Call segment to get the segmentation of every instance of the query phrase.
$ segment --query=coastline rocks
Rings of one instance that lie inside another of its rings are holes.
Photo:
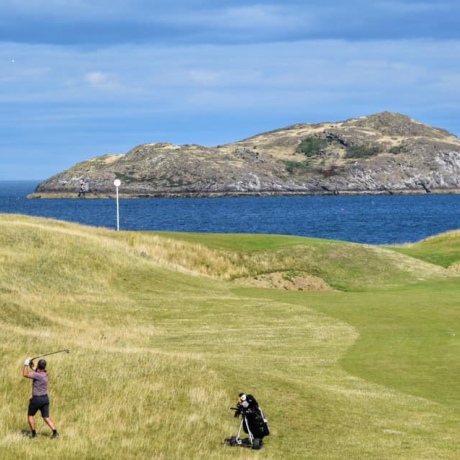
[[[299,124],[262,134],[231,144],[209,147],[192,144],[178,146],[167,143],[144,144],[136,147],[125,154],[103,155],[80,163],[40,183],[30,198],[91,197],[111,197],[115,195],[114,179],[122,181],[119,190],[121,197],[229,196],[250,195],[422,193],[458,193],[460,189],[460,140],[443,129],[429,127],[404,115],[385,112],[379,114],[333,123]]]

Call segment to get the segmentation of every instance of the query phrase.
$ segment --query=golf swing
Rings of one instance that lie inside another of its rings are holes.
[[[37,437],[35,421],[35,416],[38,411],[40,411],[43,419],[52,431],[51,439],[59,438],[59,435],[55,425],[49,414],[49,409],[50,403],[48,393],[48,374],[46,369],[47,363],[45,359],[40,359],[35,367],[33,360],[35,359],[61,352],[71,353],[69,349],[66,349],[44,354],[33,358],[27,358],[24,363],[23,372],[23,377],[32,380],[32,398],[30,399],[27,413],[28,417],[28,421],[31,431],[31,438],[36,439]],[[33,371],[29,373],[29,367]]]
[[[68,354],[70,354],[70,349],[62,349],[64,350],[60,350],[43,354],[32,358],[29,358],[30,361],[34,361],[35,359],[40,358],[54,354],[58,353],[65,352]]]

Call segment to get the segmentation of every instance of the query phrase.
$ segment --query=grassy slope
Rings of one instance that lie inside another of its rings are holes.
[[[403,246],[389,247],[392,249],[402,254],[405,254],[446,268],[460,265],[460,231],[453,231],[439,235],[435,237],[431,237],[414,244],[408,244]]]
[[[181,262],[197,271],[214,277],[237,280],[242,279],[255,279],[261,275],[273,272],[297,273],[321,278],[329,285],[338,290],[347,291],[365,290],[398,286],[417,283],[423,280],[443,279],[451,277],[453,273],[439,266],[397,253],[391,249],[374,246],[319,239],[269,235],[225,235],[162,233],[164,237],[185,243],[199,245],[201,249],[197,251],[198,261],[187,260]],[[186,245],[184,251],[190,253]]]
[[[456,458],[459,449],[460,391],[458,383],[459,281],[446,273],[394,252],[337,242],[279,237],[144,234],[97,229],[28,217],[0,216],[0,345],[5,364],[0,383],[4,396],[0,412],[1,447],[5,459],[32,455],[38,458],[113,458],[115,452],[123,452],[123,458],[177,459],[182,458],[411,458],[415,459]],[[73,353],[50,356],[52,415],[63,434],[58,443],[50,443],[46,427],[40,423],[40,437],[34,445],[20,435],[27,428],[25,414],[30,383],[20,376],[23,360],[27,355],[69,347]],[[306,271],[319,266],[330,284],[340,274],[336,287],[358,292],[304,293],[239,287],[228,280],[244,276],[257,276],[257,267],[271,267],[274,262],[287,269]],[[237,423],[228,409],[239,391],[253,391],[270,417],[272,433],[261,453],[223,447],[221,440],[236,433]],[[362,276],[365,259],[371,273]],[[380,268],[369,262],[377,254]]]

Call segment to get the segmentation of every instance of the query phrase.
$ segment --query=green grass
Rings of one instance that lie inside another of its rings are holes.
[[[359,331],[359,337],[341,358],[342,367],[351,374],[401,391],[460,409],[460,394],[457,383],[460,375],[460,364],[458,357],[460,350],[460,320],[460,294],[458,281],[451,281],[379,293],[376,299],[375,293],[366,293],[328,294],[311,294],[308,298],[308,305],[314,304],[315,309],[349,324]],[[305,296],[298,293],[280,293],[279,298],[297,305],[306,305]]]
[[[254,279],[261,275],[276,272],[289,272],[293,271],[320,278],[332,288],[343,291],[372,290],[417,283],[424,280],[449,278],[454,274],[437,265],[429,264],[421,260],[396,254],[395,248],[387,248],[328,240],[274,235],[221,235],[173,233],[161,233],[164,237],[189,244],[200,245],[199,258],[196,265],[189,265],[190,268],[212,276],[227,279]]]
[[[402,246],[390,247],[392,249],[401,253],[447,268],[460,263],[460,231],[455,231],[442,234],[435,237],[431,237],[414,244],[410,244]]]
[[[449,264],[428,264],[428,254],[451,253],[448,244],[425,247],[423,257],[397,253],[401,248],[388,249],[334,241],[263,235],[214,235],[118,232],[23,216],[0,215],[0,347],[2,358],[0,423],[2,458],[131,459],[232,459],[236,458],[337,459],[457,459],[459,450],[460,394],[459,376],[460,280],[456,271],[446,270],[459,259],[449,254]],[[39,438],[35,443],[24,437],[30,382],[21,377],[23,360],[28,356],[69,347],[72,353],[49,356],[51,415],[62,435],[57,442],[49,441],[49,429],[39,420]],[[225,447],[222,440],[237,433],[238,424],[229,408],[241,390],[255,394],[267,414],[272,432],[261,451]],[[334,287],[336,292],[308,292],[243,287],[240,280],[252,280],[271,270],[315,275]]]

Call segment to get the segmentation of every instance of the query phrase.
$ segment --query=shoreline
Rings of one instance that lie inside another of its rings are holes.
[[[339,191],[285,191],[229,192],[171,192],[141,193],[119,193],[118,197],[124,199],[172,198],[212,198],[235,197],[260,197],[303,196],[365,196],[394,195],[453,195],[460,194],[460,189],[440,189],[428,190],[423,189],[419,190],[382,190],[374,191],[370,190],[354,191],[345,190]],[[116,199],[116,193],[86,193],[82,194],[78,192],[34,192],[26,196],[29,199]]]

